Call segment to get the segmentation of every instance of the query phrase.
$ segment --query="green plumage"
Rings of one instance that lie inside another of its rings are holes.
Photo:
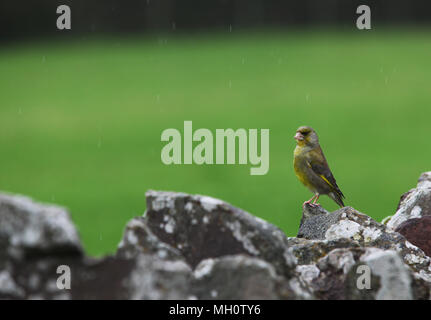
[[[318,197],[318,196],[326,194],[338,204],[342,207],[344,206],[343,200],[344,196],[337,184],[335,179],[329,167],[318,141],[317,135],[313,129],[309,127],[300,127],[295,137],[298,141],[294,154],[294,167],[295,173],[299,180],[313,193]]]

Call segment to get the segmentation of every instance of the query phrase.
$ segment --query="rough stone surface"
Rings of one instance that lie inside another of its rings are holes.
[[[54,251],[81,254],[82,249],[78,234],[66,210],[58,206],[52,205],[45,205],[33,202],[30,198],[18,195],[0,194],[0,246],[1,254],[8,254],[18,258],[24,255],[41,254]]]
[[[402,195],[396,212],[393,216],[385,218],[384,222],[388,227],[398,232],[411,242],[423,250],[426,254],[431,255],[431,199],[431,171],[422,174],[419,178],[417,187]]]
[[[405,221],[409,219],[415,218],[419,218],[431,215],[431,171],[424,173],[419,177],[417,187],[413,189],[402,195],[396,212],[393,216],[386,218],[386,225],[390,228],[395,229],[399,226]]]
[[[270,262],[280,275],[288,275],[292,269],[290,257],[285,255],[286,236],[279,228],[246,212],[220,200],[205,196],[177,193],[148,191],[147,196],[147,209],[144,219],[153,234],[163,242],[178,250],[193,268],[202,260],[226,255],[243,254],[263,259]]]
[[[308,251],[314,254],[318,253],[317,247],[327,251],[329,248],[352,247],[373,247],[387,250],[390,249],[399,252],[407,265],[423,276],[431,278],[430,258],[419,248],[408,241],[400,234],[385,225],[380,223],[350,207],[345,207],[331,213],[327,212],[323,212],[321,208],[314,208],[310,206],[304,206],[304,215],[308,215],[312,218],[304,220],[299,230],[299,234],[308,240],[316,240],[312,242],[305,241],[297,244],[289,250],[297,257],[300,253],[303,257]],[[316,214],[309,215],[308,211],[316,211]]]
[[[241,300],[248,299],[258,300],[267,299],[312,299],[313,295],[300,279],[297,277],[288,280],[277,275],[273,266],[265,261],[243,255],[235,255],[212,259],[207,259],[201,262],[196,268],[193,275],[195,282],[195,295],[201,299],[237,299]]]
[[[136,264],[131,273],[128,277],[124,284],[128,289],[128,299],[149,299],[153,300],[166,299],[188,299],[192,298],[191,294],[191,269],[184,261],[178,260],[163,260],[153,256],[139,255],[136,260]]]
[[[182,259],[182,255],[179,250],[159,240],[152,232],[146,223],[144,217],[135,217],[127,225],[122,239],[118,247],[117,254],[118,257],[131,258],[138,256],[140,254],[154,254],[163,259]]]
[[[295,264],[298,266],[305,265],[314,264],[321,258],[325,256],[330,252],[335,249],[340,248],[357,248],[361,245],[356,241],[352,241],[345,238],[341,238],[333,240],[309,240],[301,238],[289,238],[288,243],[287,250],[289,255],[293,255],[295,259]]]
[[[149,191],[147,195],[147,209],[144,216],[134,218],[126,225],[123,237],[114,255],[96,259],[85,256],[76,230],[66,210],[56,206],[36,203],[26,197],[0,194],[0,299],[276,299],[403,299],[430,299],[431,287],[430,246],[431,216],[428,212],[431,171],[422,175],[417,187],[402,197],[397,213],[385,223],[380,223],[349,206],[331,213],[320,207],[305,206],[297,237],[287,237],[281,230],[265,221],[220,200],[204,196],[180,193]],[[71,272],[71,289],[62,289],[58,266],[68,266]]]
[[[405,221],[398,226],[395,231],[403,235],[410,242],[424,251],[427,256],[431,256],[431,216],[424,216],[420,218],[411,218]]]
[[[424,280],[415,276],[414,272],[405,264],[399,254],[392,250],[386,250],[375,248],[347,248],[333,250],[313,264],[296,266],[300,276],[311,288],[316,298],[328,300],[360,299],[367,300],[390,300],[430,299],[430,285]],[[369,273],[368,282],[364,280],[363,276],[365,272]]]

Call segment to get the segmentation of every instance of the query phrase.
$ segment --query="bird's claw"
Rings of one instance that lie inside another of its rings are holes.
[[[318,203],[313,203],[310,201],[306,201],[303,203],[303,207],[307,206],[305,205],[307,204],[313,208],[319,207],[321,205]]]

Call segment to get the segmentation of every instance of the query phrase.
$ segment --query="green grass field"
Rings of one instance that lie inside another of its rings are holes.
[[[293,136],[299,125],[308,124],[316,129],[332,170],[346,197],[346,203],[378,220],[394,213],[401,194],[414,186],[420,173],[431,169],[431,81],[430,33],[425,31],[374,31],[368,32],[307,32],[287,33],[277,32],[241,34],[232,33],[169,38],[89,39],[82,41],[31,43],[0,48],[0,190],[29,195],[40,201],[57,203],[69,208],[89,254],[98,255],[115,251],[127,221],[145,211],[145,192],[149,189],[169,190],[203,194],[223,199],[279,226],[289,235],[296,235],[301,215],[301,204],[312,196],[297,180],[293,173],[292,156],[295,143]],[[183,120],[191,120],[196,128],[270,128],[270,170],[266,176],[249,176],[250,165],[193,165],[165,166],[159,158],[163,144],[160,140],[161,132],[167,128],[183,129]],[[329,211],[338,207],[326,196],[321,202]]]

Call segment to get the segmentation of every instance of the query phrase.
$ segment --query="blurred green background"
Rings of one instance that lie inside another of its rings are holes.
[[[301,204],[312,196],[297,180],[293,172],[292,157],[295,144],[293,136],[299,125],[311,125],[318,131],[321,144],[338,184],[346,196],[346,203],[378,220],[394,213],[401,194],[414,186],[421,172],[431,170],[430,159],[431,44],[429,29],[397,30],[392,29],[366,32],[302,31],[286,33],[273,30],[243,33],[215,33],[170,37],[156,36],[120,38],[93,38],[63,42],[40,42],[11,45],[0,50],[0,190],[29,195],[40,201],[57,203],[69,209],[89,254],[98,255],[114,252],[128,220],[143,213],[145,209],[145,192],[149,189],[178,191],[203,194],[223,199],[279,226],[290,236],[296,235],[301,215]],[[270,128],[270,170],[266,176],[249,176],[250,165],[163,165],[159,154],[165,143],[160,141],[161,132],[168,128],[178,128],[182,133],[184,120],[192,120],[194,129],[243,128]],[[331,211],[338,208],[328,197],[322,197],[322,206]]]

